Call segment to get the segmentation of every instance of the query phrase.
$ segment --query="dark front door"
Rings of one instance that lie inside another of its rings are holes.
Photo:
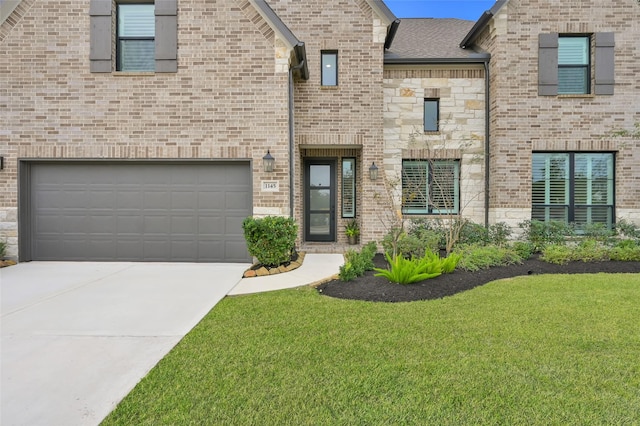
[[[336,224],[335,209],[336,201],[335,190],[336,186],[335,181],[335,160],[306,160],[305,165],[305,214],[304,219],[305,225],[305,241],[335,241]]]

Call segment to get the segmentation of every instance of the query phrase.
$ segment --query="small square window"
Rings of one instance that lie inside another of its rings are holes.
[[[321,51],[321,82],[322,86],[338,86],[338,51]]]
[[[439,130],[438,124],[439,120],[439,99],[424,99],[424,132],[434,132]]]
[[[116,67],[117,71],[155,71],[155,12],[153,3],[134,4],[133,3],[118,4],[117,11],[117,62]]]

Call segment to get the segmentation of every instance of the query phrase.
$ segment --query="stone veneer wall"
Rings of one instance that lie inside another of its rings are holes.
[[[484,208],[485,83],[483,66],[434,66],[387,66],[384,75],[384,171],[389,181],[400,181],[402,174],[402,159],[461,159],[460,175],[461,211],[463,216],[477,223],[484,224]],[[439,132],[424,132],[424,98],[438,98],[440,102]],[[395,196],[399,199],[399,191],[395,191]],[[396,205],[400,205],[397,198]]]
[[[178,73],[89,73],[89,1],[25,0],[0,27],[0,110],[2,126],[0,130],[0,155],[5,156],[5,169],[0,172],[0,238],[8,238],[11,256],[17,255],[18,159],[251,159],[252,163],[254,213],[270,212],[289,215],[288,130],[288,50],[247,0],[231,0],[208,2],[197,0],[179,0],[178,5]],[[276,171],[268,175],[262,172],[262,159],[268,148],[276,159]],[[260,180],[280,181],[280,192],[260,192]]]
[[[491,115],[490,130],[490,222],[504,221],[513,225],[531,217],[531,156],[533,151],[603,151],[616,152],[616,217],[633,220],[640,225],[640,167],[640,141],[629,138],[612,138],[605,135],[614,128],[632,129],[635,123],[640,122],[640,29],[640,4],[633,0],[614,0],[605,2],[598,0],[563,1],[549,0],[510,0],[493,19],[475,43],[483,49],[491,53],[490,72],[491,89],[490,96]],[[538,96],[538,34],[551,32],[589,34],[600,32],[615,32],[615,90],[613,96],[590,95],[584,96]]]

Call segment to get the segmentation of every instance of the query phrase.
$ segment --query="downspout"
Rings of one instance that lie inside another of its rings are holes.
[[[489,58],[484,61],[485,79],[485,148],[484,152],[485,158],[485,186],[484,190],[485,196],[484,204],[485,216],[485,227],[489,227],[489,206],[490,202],[489,197],[489,192],[490,186],[489,184],[490,172],[489,168],[490,164],[489,156],[490,156],[490,84]]]
[[[294,155],[295,151],[294,146],[295,142],[294,133],[294,84],[293,75],[294,71],[301,70],[305,65],[305,59],[302,59],[298,65],[289,68],[288,79],[288,107],[289,129],[289,189],[289,197],[290,217],[294,219],[294,194],[295,184],[294,179],[295,173],[295,160]]]

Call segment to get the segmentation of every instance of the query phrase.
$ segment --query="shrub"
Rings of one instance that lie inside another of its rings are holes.
[[[7,242],[4,240],[0,240],[0,259],[2,259],[5,257],[7,249]]]
[[[633,222],[627,221],[625,219],[621,219],[616,223],[615,228],[618,234],[628,239],[636,240],[637,243],[640,243],[640,227],[636,226]]]
[[[573,249],[563,244],[551,244],[544,247],[540,259],[546,262],[555,264],[564,265],[573,260]]]
[[[533,244],[536,251],[541,251],[545,246],[550,244],[557,245],[565,244],[566,237],[574,235],[573,227],[572,226],[560,221],[554,221],[544,222],[536,220],[529,220],[519,223],[519,227],[523,229],[523,235],[525,239]]]
[[[605,224],[601,223],[592,223],[584,225],[583,230],[583,235],[585,238],[601,242],[607,242],[611,241],[615,234],[615,231],[608,228]]]
[[[575,247],[573,255],[573,260],[579,260],[585,262],[593,262],[609,260],[609,248],[604,245],[600,242],[593,239],[584,239]]]
[[[512,248],[521,259],[525,260],[530,259],[535,251],[535,247],[533,243],[526,241],[517,241],[512,244]]]
[[[400,284],[410,284],[416,282],[421,281],[439,276],[442,272],[441,264],[439,258],[432,253],[427,253],[423,258],[417,258],[407,259],[399,254],[392,258],[387,252],[385,255],[389,264],[389,269],[373,268],[377,272],[374,276],[381,276],[386,277],[389,281]]]
[[[260,263],[267,266],[276,266],[290,261],[295,248],[295,241],[297,234],[298,227],[293,218],[289,218],[272,216],[261,218],[247,217],[243,222],[243,227],[245,239],[247,243],[249,253],[257,258]]]
[[[464,222],[461,227],[459,236],[458,240],[458,244],[475,245],[487,244],[489,240],[489,234],[487,229],[483,226],[467,220],[463,219]]]
[[[512,233],[510,226],[503,222],[499,222],[489,226],[488,231],[488,243],[500,246],[506,245]]]
[[[370,242],[362,248],[361,253],[354,250],[348,250],[345,254],[345,264],[340,267],[339,272],[339,278],[343,281],[350,281],[364,274],[365,272],[374,268],[373,259],[377,250],[376,242]]]
[[[469,271],[476,271],[494,266],[501,266],[522,263],[522,259],[512,247],[500,247],[493,245],[479,246],[481,245],[468,245],[466,246],[460,246],[456,248],[456,253],[461,256],[457,268]]]
[[[444,225],[440,219],[426,219],[420,218],[411,220],[409,228],[409,233],[416,236],[424,243],[428,250],[437,251],[446,247],[446,242],[447,234]]]
[[[422,229],[410,230],[409,233],[403,231],[393,230],[386,234],[383,238],[382,244],[385,253],[400,255],[408,258],[413,257],[423,257],[427,251],[437,250],[438,246],[438,236],[431,231]],[[394,254],[394,237],[395,239],[395,247],[396,251]],[[400,232],[399,236],[396,232]]]
[[[628,242],[632,244],[618,245],[612,248],[609,253],[610,260],[621,261],[640,261],[640,246],[634,242],[630,240],[625,240],[622,242]]]

